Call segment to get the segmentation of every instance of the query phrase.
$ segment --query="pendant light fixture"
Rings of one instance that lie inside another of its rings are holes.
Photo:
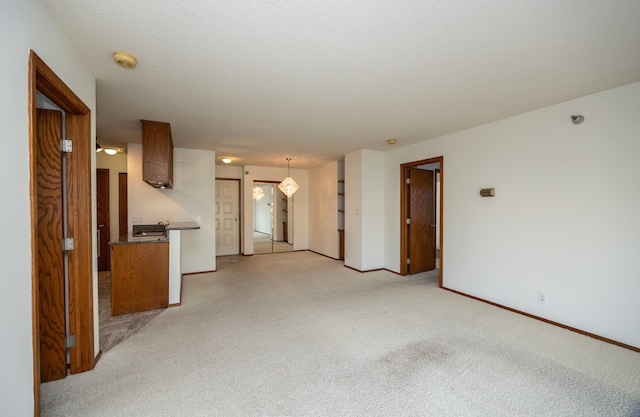
[[[258,186],[254,186],[253,191],[253,198],[257,201],[258,201],[263,197],[264,197],[266,193],[264,189],[263,188]]]
[[[288,169],[288,176],[277,186],[287,197],[291,197],[296,191],[299,187],[297,183],[291,178],[290,173],[290,162],[291,158],[289,157],[285,159],[287,159]]]

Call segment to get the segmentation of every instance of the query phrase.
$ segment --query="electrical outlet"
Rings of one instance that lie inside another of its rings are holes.
[[[141,217],[132,217],[132,223],[143,223],[143,218]]]
[[[541,303],[546,304],[547,302],[547,296],[545,292],[543,291],[538,291],[538,302]]]
[[[196,222],[200,223],[201,219],[201,217],[202,216],[198,215],[196,217]]]

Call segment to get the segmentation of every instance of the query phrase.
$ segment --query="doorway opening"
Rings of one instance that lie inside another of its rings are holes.
[[[62,169],[66,176],[63,193],[67,203],[67,236],[73,239],[73,250],[66,250],[68,282],[68,335],[62,340],[56,340],[57,348],[68,349],[68,369],[71,374],[92,370],[97,359],[94,350],[93,282],[91,180],[91,111],[75,94],[32,50],[29,61],[29,127],[31,216],[32,268],[32,314],[34,389],[34,405],[35,415],[40,415],[40,396],[41,368],[48,366],[48,358],[41,358],[41,346],[42,324],[49,320],[48,315],[64,316],[64,302],[44,303],[40,293],[41,285],[54,268],[39,256],[53,247],[51,259],[65,258],[62,248],[63,243],[45,233],[37,233],[45,219],[40,216],[43,203],[38,198],[39,178],[62,177]],[[57,168],[48,166],[38,159],[44,155],[38,148],[42,145],[38,133],[38,118],[36,108],[36,99],[38,92],[47,98],[65,113],[64,127],[67,139],[72,140],[73,152],[67,153],[65,166]],[[63,223],[62,214],[57,212],[50,220],[55,223]]]
[[[118,148],[116,154],[108,154],[103,151],[96,151],[95,167],[96,175],[96,206],[97,232],[96,263],[98,267],[98,275],[97,288],[98,297],[99,349],[102,354],[108,351],[145,325],[159,314],[163,310],[134,313],[121,316],[112,316],[111,275],[111,249],[110,242],[117,241],[122,237],[128,235],[127,162],[128,164],[127,144],[105,143],[101,141],[103,148]]]
[[[400,271],[401,275],[413,274],[435,269],[439,271],[439,286],[443,287],[443,180],[444,176],[443,163],[444,157],[432,158],[401,164],[401,239],[400,243],[401,258]]]

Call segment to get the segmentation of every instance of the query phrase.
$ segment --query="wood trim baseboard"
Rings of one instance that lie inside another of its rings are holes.
[[[537,316],[509,307],[477,297],[458,291],[444,287],[440,287],[443,289],[465,297],[495,306],[515,313],[559,327],[586,336],[608,343],[627,349],[637,352],[640,352],[640,347],[637,347],[630,345],[611,339],[576,328],[557,322]]]
[[[350,266],[346,265],[344,265],[345,267],[360,273],[364,273],[380,271],[385,270],[384,268],[380,268],[368,270],[360,270]]]
[[[206,274],[207,273],[217,272],[217,268],[216,270],[200,271],[196,272],[184,273],[183,272],[182,277],[190,275]]]
[[[305,249],[307,250],[303,250],[328,258],[334,260],[341,261],[341,259],[332,257],[315,251],[309,249]]]
[[[97,354],[93,361],[92,368],[93,369],[96,365],[100,359],[102,354],[102,350],[100,349]]]

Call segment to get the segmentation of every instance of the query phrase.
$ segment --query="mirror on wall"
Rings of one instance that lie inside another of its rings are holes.
[[[293,251],[293,197],[289,198],[278,189],[278,182],[264,182],[254,181],[253,187],[254,191],[253,206],[254,204],[253,233],[254,254],[275,253]]]

